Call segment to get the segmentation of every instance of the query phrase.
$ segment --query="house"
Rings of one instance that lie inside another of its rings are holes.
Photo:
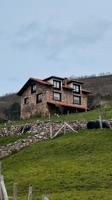
[[[83,84],[83,83],[79,81],[73,80],[68,80],[70,79],[55,76],[51,76],[43,80],[34,78],[30,78],[20,90],[17,94],[22,97],[21,98],[21,118],[28,118],[34,115],[40,115],[47,116],[47,115],[56,113],[60,114],[64,114],[74,112],[79,112],[86,111],[87,109],[87,100],[89,92],[88,90],[82,88]]]

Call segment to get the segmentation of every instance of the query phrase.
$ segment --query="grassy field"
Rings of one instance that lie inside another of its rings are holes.
[[[3,146],[14,142],[20,139],[24,139],[33,134],[29,133],[25,133],[21,135],[15,135],[4,137],[0,137],[0,146]]]
[[[64,136],[59,137],[53,140],[44,141],[30,146],[13,155],[2,160],[3,172],[10,197],[12,193],[12,188],[14,181],[18,186],[18,199],[25,200],[27,199],[27,195],[28,187],[31,184],[33,187],[33,200],[37,200],[41,199],[42,194],[47,194],[51,200],[112,200],[112,130],[95,130],[87,131],[88,130],[80,132],[79,134],[67,134]]]

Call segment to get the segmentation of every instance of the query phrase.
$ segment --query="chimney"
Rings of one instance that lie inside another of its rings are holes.
[[[69,79],[65,77],[63,81],[63,85],[66,86],[67,86],[68,80]]]

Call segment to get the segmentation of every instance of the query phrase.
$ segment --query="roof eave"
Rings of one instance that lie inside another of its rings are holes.
[[[32,83],[30,82],[34,82],[44,85],[51,86],[53,85],[47,82],[45,82],[41,80],[39,82],[39,79],[33,78],[29,78],[28,80],[19,91],[17,94],[19,96],[21,96],[25,90],[25,89],[29,88],[27,87]],[[42,82],[41,83],[41,81],[42,81]]]
[[[64,78],[56,76],[52,76],[48,77],[42,80],[45,81],[49,80],[53,78],[57,79],[64,80]]]
[[[67,84],[69,84],[73,82],[74,83],[81,84],[85,84],[83,82],[75,80],[69,80]]]

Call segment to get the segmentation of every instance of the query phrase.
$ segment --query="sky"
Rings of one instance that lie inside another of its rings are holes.
[[[112,0],[54,0],[4,0],[0,0],[0,96],[10,93],[17,92],[30,77],[35,77],[43,79],[49,76],[53,75],[65,77],[76,76],[80,76],[110,72],[112,74]]]

